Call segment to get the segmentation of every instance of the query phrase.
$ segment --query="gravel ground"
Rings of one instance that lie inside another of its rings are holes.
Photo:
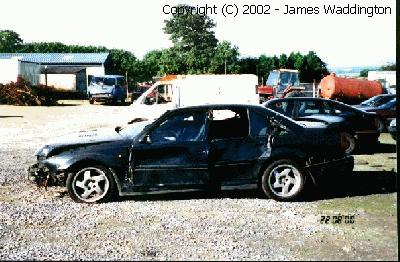
[[[0,260],[250,260],[294,260],[299,259],[316,260],[320,259],[359,260],[398,260],[396,187],[397,173],[396,161],[397,155],[393,150],[394,142],[387,134],[383,134],[381,140],[386,147],[380,153],[372,155],[364,154],[356,156],[356,178],[349,180],[351,185],[359,185],[348,190],[333,190],[331,185],[317,192],[317,197],[306,202],[282,203],[260,197],[259,193],[251,191],[222,193],[219,197],[209,197],[203,193],[179,194],[123,198],[111,203],[92,205],[74,203],[68,196],[64,188],[38,189],[26,181],[26,170],[34,161],[33,152],[49,138],[76,131],[96,127],[111,127],[124,121],[129,115],[129,107],[90,105],[86,102],[74,101],[64,106],[50,107],[28,107],[0,106]],[[320,224],[321,215],[339,214],[355,214],[355,224]],[[356,181],[363,177],[361,184]]]

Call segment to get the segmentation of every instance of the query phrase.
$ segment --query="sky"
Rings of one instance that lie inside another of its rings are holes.
[[[178,4],[190,4],[196,7],[210,6],[208,15],[216,22],[215,35],[219,41],[227,40],[238,47],[241,57],[265,55],[270,56],[299,51],[304,54],[312,50],[330,67],[375,66],[395,62],[396,52],[396,0],[246,0],[190,0],[149,0],[145,1],[121,0],[10,0],[2,2],[0,19],[0,30],[12,30],[18,33],[24,42],[61,42],[67,44],[92,45],[129,50],[140,59],[149,51],[168,47],[172,45],[168,35],[163,32],[164,20],[170,18],[171,6]],[[347,7],[381,7],[378,11],[386,7],[386,14],[375,14],[371,17],[367,14],[324,14],[324,5]],[[286,14],[287,6],[304,12],[307,6],[308,14]],[[248,8],[249,14],[244,14]],[[237,15],[232,17],[237,10]],[[254,14],[257,10],[260,14]]]

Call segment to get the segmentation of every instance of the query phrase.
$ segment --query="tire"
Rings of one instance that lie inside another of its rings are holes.
[[[304,97],[306,96],[303,92],[299,91],[291,91],[293,92],[289,92],[285,97]]]
[[[345,141],[344,142],[348,145],[345,150],[346,155],[347,154],[349,154],[353,153],[357,146],[357,142],[355,137],[352,135],[346,132],[344,133],[343,133],[342,137]]]
[[[273,162],[267,167],[262,175],[261,180],[261,186],[262,190],[266,196],[272,199],[279,201],[290,201],[297,200],[303,193],[305,186],[306,178],[305,171],[301,168],[294,161],[287,159],[281,159]],[[283,190],[278,190],[281,188]]]
[[[66,181],[67,189],[70,196],[75,202],[82,203],[95,203],[106,202],[112,199],[116,191],[116,185],[110,170],[102,166],[96,165],[79,168],[76,171],[69,174]]]
[[[89,98],[89,102],[90,104],[94,104],[94,99],[93,98]]]

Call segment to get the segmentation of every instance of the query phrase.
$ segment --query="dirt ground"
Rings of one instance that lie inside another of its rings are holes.
[[[44,107],[10,106],[0,105],[0,260],[31,259],[51,260],[60,259],[103,259],[210,260],[294,260],[398,260],[397,199],[397,162],[396,143],[387,133],[381,134],[380,145],[376,148],[355,154],[356,164],[352,177],[327,182],[319,186],[305,202],[283,203],[261,198],[254,192],[228,192],[215,199],[200,194],[184,194],[121,199],[117,202],[95,205],[78,204],[71,201],[62,188],[51,189],[47,191],[39,190],[25,181],[26,170],[35,160],[33,156],[36,149],[52,138],[81,130],[112,127],[126,123],[132,113],[129,106],[90,105],[87,101],[61,101],[60,106]]]

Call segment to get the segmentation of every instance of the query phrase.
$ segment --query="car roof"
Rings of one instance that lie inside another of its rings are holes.
[[[176,111],[195,110],[213,109],[217,109],[236,108],[252,108],[261,109],[261,110],[265,109],[264,107],[260,105],[244,104],[204,104],[206,105],[190,106],[184,107],[176,109],[175,108]]]
[[[396,94],[382,94],[378,95],[375,96],[391,96],[396,97]]]
[[[93,77],[103,77],[112,78],[116,78],[125,77],[123,75],[93,75]]]
[[[322,98],[318,97],[286,97],[284,98],[274,98],[265,102],[268,103],[274,101],[283,101],[288,100],[286,101],[295,100],[312,100],[329,101],[333,101],[337,102],[337,101],[329,99]]]
[[[279,101],[322,101],[326,101],[332,103],[338,104],[347,108],[350,110],[355,111],[359,113],[366,114],[372,114],[367,112],[366,112],[351,105],[349,105],[340,101],[329,99],[322,98],[316,97],[288,97],[286,98],[275,98],[268,101],[263,104],[263,106],[267,107],[268,106],[274,102]]]

